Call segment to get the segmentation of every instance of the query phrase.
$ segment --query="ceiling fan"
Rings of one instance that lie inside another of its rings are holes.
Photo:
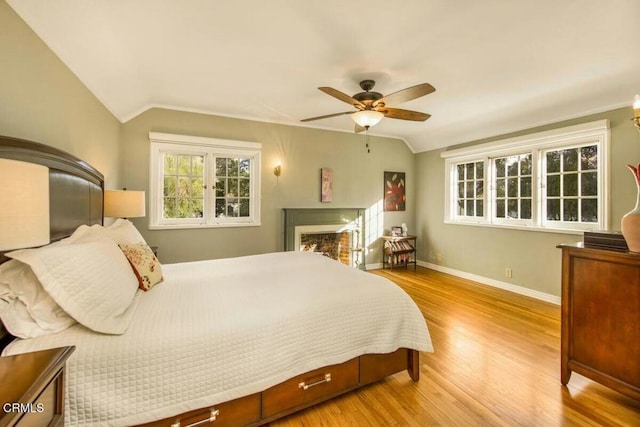
[[[320,116],[301,120],[303,122],[307,122],[349,114],[356,124],[355,131],[361,132],[376,124],[384,117],[414,121],[424,121],[431,117],[430,114],[414,111],[388,107],[387,104],[397,104],[415,99],[432,93],[436,90],[431,84],[425,83],[416,85],[393,93],[386,96],[372,90],[376,82],[372,80],[362,80],[359,85],[364,91],[351,96],[330,87],[318,87],[321,91],[356,108],[355,112],[349,111]]]

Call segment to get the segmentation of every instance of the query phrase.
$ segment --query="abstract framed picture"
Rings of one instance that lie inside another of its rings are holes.
[[[405,172],[390,172],[384,171],[384,211],[405,211],[406,195]]]
[[[321,202],[327,203],[332,201],[333,190],[332,186],[333,182],[333,176],[332,169],[328,168],[321,168]]]

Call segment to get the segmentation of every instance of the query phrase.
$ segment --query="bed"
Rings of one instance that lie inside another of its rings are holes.
[[[406,293],[389,281],[308,252],[284,252],[237,258],[162,265],[162,281],[146,292],[138,289],[117,322],[86,320],[64,301],[64,308],[82,321],[57,332],[27,339],[14,339],[4,348],[2,356],[72,345],[77,349],[67,362],[65,425],[188,425],[215,420],[216,425],[261,425],[406,369],[414,382],[419,380],[419,351],[433,351],[424,317]],[[45,248],[36,253],[65,253],[77,260],[87,255],[87,268],[97,271],[102,265],[90,266],[91,250],[99,251],[104,260],[110,260],[113,245],[102,234],[133,227],[122,220],[107,227],[102,226],[102,176],[89,165],[55,149],[29,142],[5,138],[0,139],[0,156],[43,164],[50,168],[53,249]],[[33,249],[10,256],[30,265],[37,276],[41,273],[39,265],[31,261]],[[104,266],[102,286],[118,290],[117,275]],[[47,283],[47,290],[58,301],[59,293]],[[73,200],[60,212],[60,200]],[[56,265],[66,262],[53,259]],[[48,278],[38,276],[45,284]]]

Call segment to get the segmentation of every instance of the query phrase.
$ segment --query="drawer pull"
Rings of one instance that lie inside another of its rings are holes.
[[[217,417],[219,414],[219,410],[215,409],[211,409],[211,413],[209,418],[189,424],[183,427],[193,427],[207,423],[210,423],[216,421]],[[181,427],[181,425],[180,421],[178,421],[172,424],[171,423],[171,427]]]
[[[303,381],[298,384],[298,388],[305,390],[318,385],[332,381],[331,380],[331,373],[326,373],[328,374],[325,374],[323,379],[320,380],[310,384],[307,384]]]

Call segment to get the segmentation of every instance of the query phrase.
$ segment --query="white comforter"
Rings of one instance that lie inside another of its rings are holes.
[[[431,340],[424,319],[416,305],[404,291],[386,279],[345,266],[317,254],[300,252],[285,252],[237,258],[163,265],[165,281],[141,296],[132,324],[124,335],[102,335],[77,325],[55,335],[15,341],[4,351],[5,355],[75,344],[76,350],[67,363],[67,379],[65,425],[128,425],[155,420],[258,392],[296,375],[327,365],[340,363],[365,353],[387,353],[403,347],[432,352]]]

